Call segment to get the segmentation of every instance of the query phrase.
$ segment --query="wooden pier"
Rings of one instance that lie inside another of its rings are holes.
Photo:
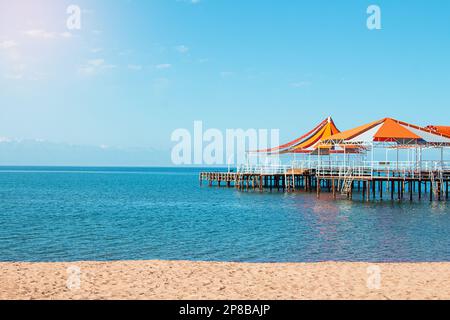
[[[367,200],[381,200],[385,199],[396,200],[428,200],[447,201],[449,196],[450,170],[405,170],[377,169],[366,167],[318,167],[309,169],[288,169],[281,172],[261,172],[257,170],[238,172],[202,172],[199,176],[201,186],[205,182],[210,186],[233,188],[243,191],[255,190],[261,192],[265,190],[281,192],[314,192],[319,199],[322,192],[331,193],[334,199],[341,198],[353,199],[354,195],[360,195],[360,199]]]

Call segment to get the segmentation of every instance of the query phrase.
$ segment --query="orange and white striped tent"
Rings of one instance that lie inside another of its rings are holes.
[[[292,141],[277,147],[269,149],[256,151],[256,153],[277,154],[299,153],[306,154],[310,154],[319,153],[319,147],[322,154],[327,153],[338,152],[336,147],[330,145],[328,146],[320,144],[321,142],[336,134],[340,132],[336,126],[332,118],[330,117],[323,121],[313,129],[304,135]]]
[[[324,143],[329,144],[349,144],[353,145],[358,144],[370,144],[374,142],[393,142],[399,145],[417,145],[440,146],[450,146],[450,135],[429,128],[425,128],[390,118],[385,118],[345,131],[341,132],[331,136],[324,140]]]

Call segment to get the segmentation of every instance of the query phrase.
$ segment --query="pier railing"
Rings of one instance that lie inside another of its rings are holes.
[[[436,176],[450,174],[450,161],[423,161],[419,162],[411,161],[330,161],[305,160],[307,161],[293,161],[290,165],[272,164],[268,165],[250,164],[241,165],[237,169],[237,173],[244,174],[259,174],[263,175],[292,174],[296,172],[304,172],[309,170],[310,175],[315,173],[318,177],[328,177],[332,176],[339,177],[345,177],[350,175],[356,177],[373,178],[374,176],[390,178],[429,178],[431,175]]]
[[[260,175],[268,174],[266,175],[273,174],[273,175],[280,174],[287,174],[294,167],[291,165],[257,165],[245,164],[247,165],[242,165],[237,168],[237,173],[240,174],[262,174]]]
[[[334,177],[339,178],[355,177],[366,178],[373,178],[373,167],[362,164],[358,165],[340,165],[326,164],[324,165],[322,164],[317,167],[316,175],[320,178]]]

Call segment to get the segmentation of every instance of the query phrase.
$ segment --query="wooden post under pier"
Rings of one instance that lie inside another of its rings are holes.
[[[198,177],[200,186],[206,184],[220,188],[225,187],[234,187],[239,190],[244,191],[258,190],[262,191],[275,188],[280,191],[287,192],[315,192],[319,199],[323,191],[331,193],[333,199],[337,199],[342,190],[347,199],[352,199],[353,191],[362,191],[362,200],[367,201],[388,198],[390,194],[384,195],[385,191],[391,193],[391,200],[397,199],[402,200],[407,197],[413,202],[416,193],[419,200],[421,200],[424,192],[429,192],[429,201],[448,201],[450,171],[444,171],[443,175],[439,172],[414,173],[406,174],[395,172],[390,174],[374,172],[372,176],[365,176],[353,177],[354,181],[345,181],[341,175],[335,174],[320,175],[308,170],[309,171],[268,174],[233,172],[201,172]]]

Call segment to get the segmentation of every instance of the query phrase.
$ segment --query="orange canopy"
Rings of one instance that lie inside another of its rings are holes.
[[[380,121],[377,121],[367,124],[348,130],[339,133],[331,136],[327,139],[325,140],[328,141],[349,140],[362,133],[374,127],[380,123]]]
[[[390,118],[386,118],[383,123],[383,124],[374,136],[374,141],[393,141],[400,140],[404,139],[415,140],[421,139],[421,137],[415,134],[401,125],[397,122]]]
[[[330,117],[325,125],[319,130],[314,134],[307,139],[283,152],[284,153],[309,153],[314,151],[322,140],[326,139],[331,136],[340,132],[335,125],[334,122]]]
[[[446,135],[450,137],[450,126],[437,126],[431,125],[426,128],[429,129],[434,132],[441,134]]]
[[[417,143],[435,145],[450,145],[450,136],[438,132],[437,128],[435,131],[390,118],[385,118],[380,120],[339,133],[330,137],[323,142],[328,143],[343,143],[360,144],[376,142],[396,142],[399,144],[415,144]]]
[[[340,132],[331,117],[329,117],[323,121],[313,129],[304,135],[292,141],[277,147],[269,149],[254,151],[260,153],[273,153],[277,154],[296,153],[310,153],[314,152],[322,140],[329,138],[331,136]]]

